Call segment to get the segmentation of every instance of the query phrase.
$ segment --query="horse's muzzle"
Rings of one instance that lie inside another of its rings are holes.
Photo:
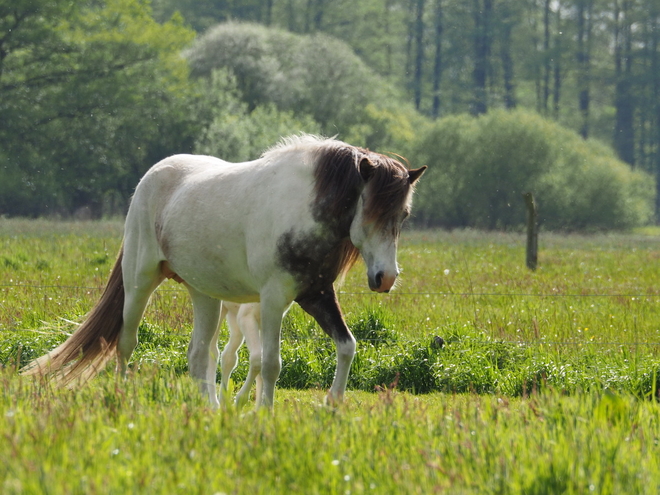
[[[384,271],[379,271],[374,277],[368,276],[369,287],[373,291],[381,293],[386,293],[390,291],[394,284],[397,278],[397,274],[386,275]]]

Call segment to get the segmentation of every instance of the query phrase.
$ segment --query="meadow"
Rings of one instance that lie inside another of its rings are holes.
[[[322,406],[322,398],[334,371],[334,346],[295,304],[283,324],[283,371],[277,388],[275,414],[208,410],[188,377],[185,356],[193,316],[186,291],[170,280],[155,293],[142,325],[129,381],[119,383],[109,371],[78,390],[63,390],[17,376],[17,368],[61,342],[96,300],[121,243],[121,221],[75,223],[0,219],[0,383],[0,493],[265,493],[287,491],[319,493],[657,493],[660,483],[659,463],[660,415],[657,407],[660,335],[659,232],[577,235],[541,234],[538,270],[531,272],[524,265],[524,237],[516,233],[405,231],[398,258],[403,270],[397,289],[387,296],[368,292],[363,264],[353,268],[340,288],[340,302],[359,343],[345,405],[335,410]],[[238,384],[247,371],[245,352],[233,377]]]

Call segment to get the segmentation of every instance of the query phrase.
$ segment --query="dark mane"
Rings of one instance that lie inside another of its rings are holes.
[[[314,171],[315,184],[314,189],[315,196],[314,205],[318,212],[323,211],[322,215],[332,219],[338,219],[347,216],[347,212],[352,219],[352,210],[355,206],[363,187],[363,181],[358,169],[359,152],[357,148],[337,143],[339,146],[324,146],[319,149]]]
[[[394,225],[398,228],[398,218],[409,196],[411,187],[408,170],[405,166],[398,161],[385,155],[361,149],[359,150],[370,160],[375,167],[372,175],[367,184],[368,192],[364,213],[367,221],[374,222],[377,229],[383,229],[390,225]]]
[[[359,252],[348,237],[351,223],[359,196],[364,186],[357,164],[359,159],[358,150],[351,146],[331,143],[335,146],[322,146],[317,152],[314,173],[315,180],[313,209],[315,218],[323,222],[335,230],[344,238],[329,256],[331,277],[335,278],[343,276],[356,262],[359,258]]]
[[[398,217],[409,195],[410,185],[408,170],[398,161],[390,157],[335,141],[321,144],[316,153],[314,175],[315,181],[313,206],[315,218],[347,237],[355,211],[358,199],[365,186],[359,167],[360,161],[367,157],[374,167],[366,186],[368,191],[364,213],[367,221],[375,222],[376,229],[385,229],[389,224],[398,228]],[[347,238],[331,256],[338,264],[335,276],[343,275],[359,259],[359,252]]]

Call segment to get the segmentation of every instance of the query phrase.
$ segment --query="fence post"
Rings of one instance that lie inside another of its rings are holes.
[[[537,267],[538,255],[538,234],[537,209],[532,192],[523,193],[527,211],[527,235],[526,258],[526,264],[529,269],[534,271]]]

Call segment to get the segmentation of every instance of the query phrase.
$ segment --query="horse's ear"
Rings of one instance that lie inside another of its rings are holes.
[[[427,166],[423,166],[421,167],[413,170],[409,170],[409,180],[410,184],[414,184],[423,174],[427,168]]]
[[[358,166],[360,174],[366,183],[372,176],[376,168],[374,164],[366,157],[362,157],[359,162]]]

